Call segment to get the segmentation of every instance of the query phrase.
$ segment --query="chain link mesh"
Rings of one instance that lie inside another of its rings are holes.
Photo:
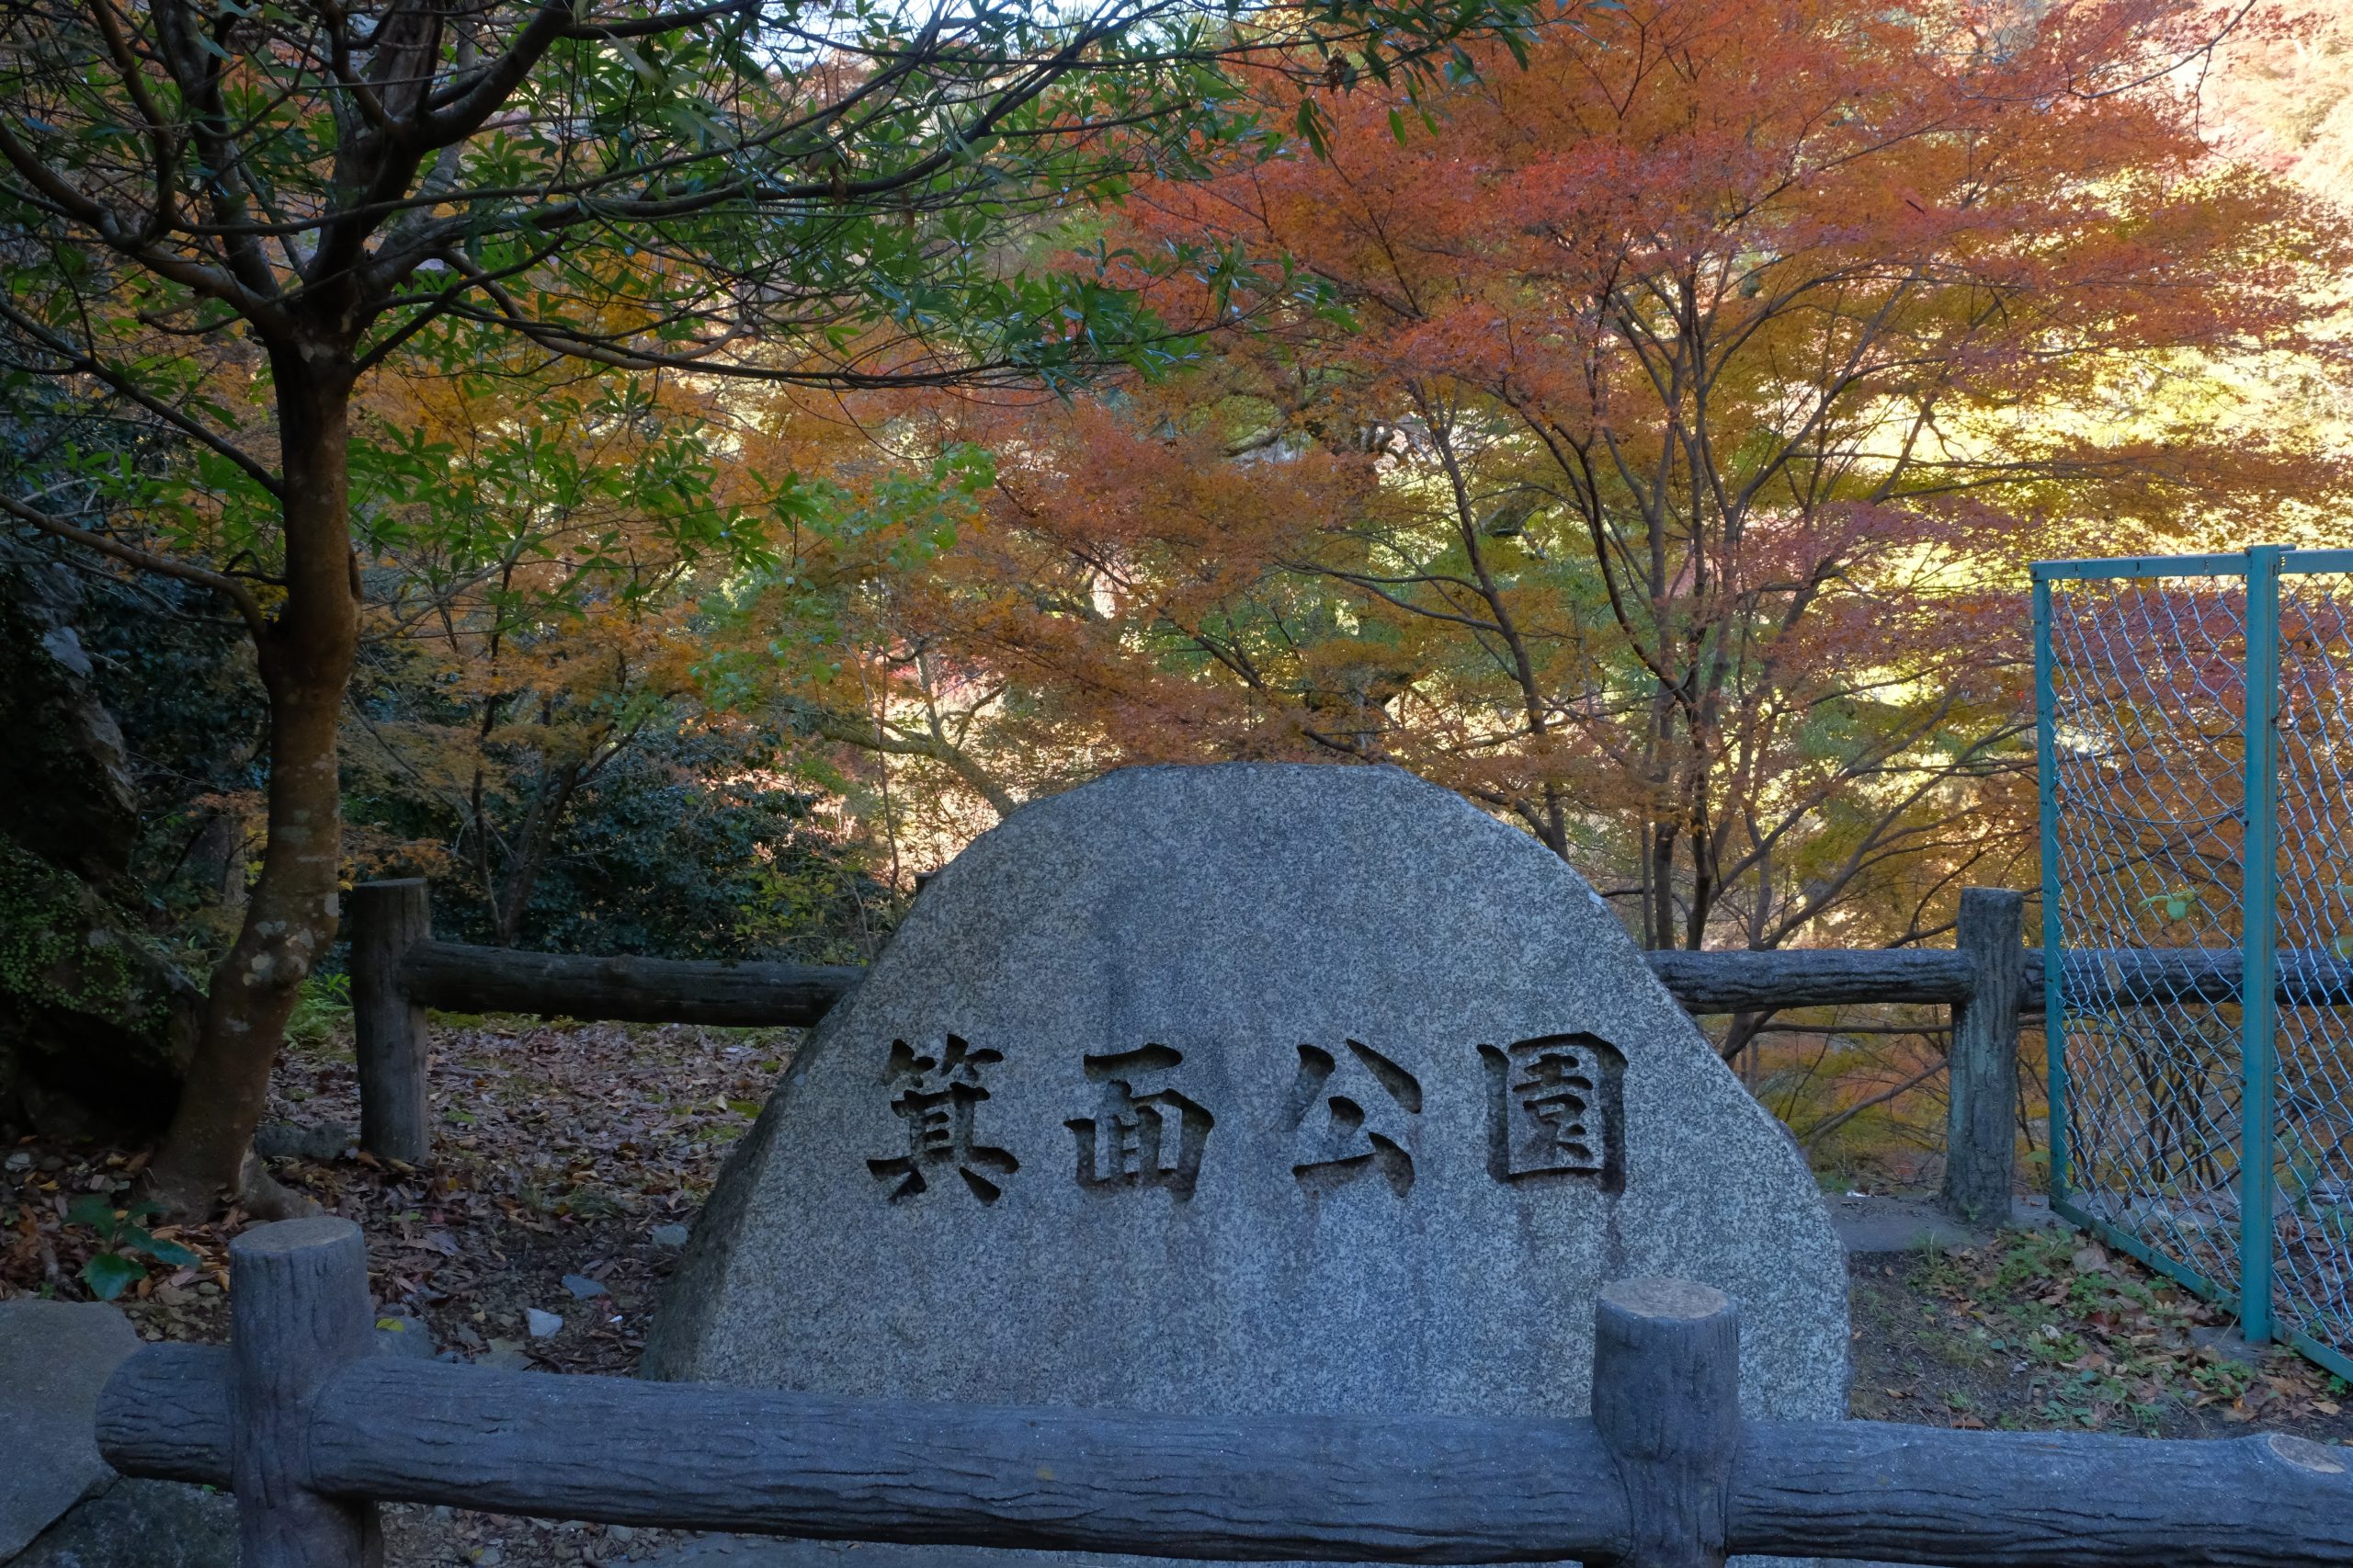
[[[2057,579],[2050,584],[2048,805],[2055,830],[2055,905],[2062,966],[2066,1199],[2075,1209],[2139,1244],[2221,1301],[2240,1297],[2245,1067],[2240,980],[2246,856],[2248,592],[2244,574]],[[2353,574],[2290,572],[2281,576],[2275,754],[2278,1006],[2270,1133],[2254,1154],[2270,1175],[2272,1312],[2280,1330],[2353,1354]],[[2198,990],[2133,984],[2159,973],[2202,975]]]
[[[2244,826],[2245,593],[2243,584],[2226,578],[2145,578],[2054,583],[2051,608],[2052,752],[2061,947],[2069,956],[2063,990],[2068,1196],[2086,1212],[2190,1270],[2214,1294],[2236,1293],[2242,1069],[2237,997],[2137,1006],[2112,994],[2140,951],[2161,949],[2238,949]]]
[[[2279,944],[2290,1002],[2343,993],[2340,971],[2353,955],[2353,575],[2290,573],[2281,584],[2278,767]],[[2282,1327],[2353,1353],[2353,1011],[2343,1006],[2284,1005],[2279,1008],[2275,1089],[2274,1311]]]

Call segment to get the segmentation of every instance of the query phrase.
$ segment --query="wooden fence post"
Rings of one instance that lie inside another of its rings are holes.
[[[350,894],[350,965],[356,1057],[361,1106],[360,1147],[381,1157],[422,1165],[430,1156],[427,1086],[427,1042],[425,1008],[409,995],[401,980],[401,963],[411,946],[431,939],[427,884],[420,878],[362,882]]]
[[[1724,1294],[1703,1284],[1649,1277],[1606,1285],[1597,1301],[1591,1405],[1597,1433],[1615,1461],[1630,1508],[1632,1547],[1616,1568],[1721,1568],[1724,1564],[1733,1464],[1740,1440],[1737,1310]]]
[[[307,1445],[313,1398],[334,1373],[373,1350],[365,1244],[359,1227],[346,1219],[314,1218],[262,1225],[243,1233],[230,1244],[233,1373],[231,1478],[238,1506],[241,1568],[381,1568],[382,1550],[374,1503],[323,1496],[308,1490]]]
[[[1971,999],[1954,1007],[1949,1057],[1948,1153],[1941,1199],[1947,1210],[1966,1222],[2009,1223],[2014,1192],[2019,1014],[2025,989],[2025,951],[2022,946],[2023,893],[2011,890],[1970,888],[1961,895],[1955,948],[1975,959],[1976,982]]]

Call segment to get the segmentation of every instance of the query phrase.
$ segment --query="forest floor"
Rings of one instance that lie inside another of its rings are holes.
[[[797,1032],[540,1023],[520,1019],[438,1018],[433,1093],[441,1119],[431,1172],[390,1166],[347,1149],[333,1131],[358,1125],[349,1049],[328,1030],[291,1048],[273,1096],[279,1146],[304,1144],[272,1162],[278,1177],[366,1228],[379,1321],[425,1330],[434,1349],[504,1367],[620,1374],[633,1371],[658,1290],[728,1146],[747,1129],[798,1039]],[[2237,1436],[2259,1427],[2353,1446],[2353,1390],[2290,1352],[2252,1353],[2229,1337],[2222,1315],[2131,1261],[2070,1233],[2017,1231],[1960,1249],[1857,1256],[1850,1269],[1856,1416],[1965,1427],[2093,1429],[2177,1437]],[[78,1194],[127,1192],[142,1156],[109,1149],[28,1141],[0,1156],[0,1293],[87,1297],[79,1271],[100,1244],[95,1230],[66,1218]],[[683,1536],[401,1506],[384,1510],[393,1568],[537,1568],[641,1561]],[[233,1213],[214,1225],[157,1231],[197,1255],[191,1267],[157,1266],[119,1301],[144,1337],[216,1341],[226,1338],[226,1242],[243,1221]]]

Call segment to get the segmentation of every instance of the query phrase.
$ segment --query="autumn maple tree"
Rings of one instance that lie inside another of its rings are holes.
[[[355,859],[427,873],[473,906],[468,915],[495,945],[520,945],[558,847],[604,781],[696,734],[748,741],[757,722],[727,710],[728,669],[712,647],[738,583],[765,574],[881,580],[909,564],[970,507],[961,497],[986,477],[976,453],[908,472],[873,447],[825,393],[674,375],[627,375],[579,365],[558,376],[511,339],[506,355],[456,375],[380,374],[355,408],[370,466],[360,650],[344,741],[345,802]],[[841,631],[808,607],[757,627],[764,647],[825,649]]]
[[[374,469],[358,673],[344,740],[346,811],[369,824],[369,858],[426,868],[471,893],[493,942],[514,946],[553,846],[583,794],[652,731],[674,722],[673,700],[690,687],[698,566],[742,558],[728,536],[761,537],[768,521],[761,473],[710,460],[728,432],[711,387],[683,387],[678,377],[626,377],[585,368],[564,379],[533,372],[535,356],[448,377],[378,376],[356,411]]]
[[[2218,368],[2284,363],[2344,386],[2317,285],[2353,258],[2343,217],[2208,148],[2188,88],[2231,17],[2132,0],[2033,7],[1627,0],[1536,36],[1526,71],[1485,70],[1419,105],[1371,93],[1334,105],[1327,155],[1236,160],[1214,181],[1145,186],[1125,210],[1136,235],[1226,241],[1290,255],[1308,283],[1171,384],[1019,409],[928,406],[943,439],[979,439],[1003,453],[987,516],[915,590],[896,585],[867,660],[909,727],[947,699],[993,705],[965,759],[1019,778],[1059,733],[1075,767],[1119,756],[1313,756],[1399,762],[1508,816],[1592,874],[1652,946],[1919,939],[1939,929],[1962,879],[1994,880],[2020,853],[2032,808],[2024,562],[2035,556],[2148,548],[2291,505],[2321,512],[2346,500],[2345,465],[2293,430],[2251,431],[2202,416],[2184,385],[2221,385]]]

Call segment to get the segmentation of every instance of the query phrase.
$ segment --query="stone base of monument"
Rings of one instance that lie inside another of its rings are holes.
[[[978,1549],[781,1540],[754,1537],[709,1537],[652,1558],[626,1560],[651,1568],[1186,1568],[1183,1560],[1070,1553],[1046,1553]],[[1833,1568],[1802,1560],[1766,1558],[1733,1558],[1729,1562],[1753,1568]],[[1337,1564],[1221,1564],[1222,1568],[1345,1568]],[[1908,1568],[1904,1564],[1859,1562],[1841,1564],[1836,1568]]]
[[[1849,1256],[1884,1255],[1972,1246],[1986,1242],[1996,1226],[1969,1226],[1957,1221],[1929,1199],[1848,1193],[1831,1196],[1827,1201],[1832,1226]],[[2024,1195],[2014,1200],[2007,1228],[2040,1230],[2064,1229],[2066,1222],[2052,1213],[2045,1198]]]
[[[239,1568],[239,1544],[235,1501],[231,1494],[212,1488],[160,1480],[116,1479],[66,1512],[18,1555],[5,1559],[6,1568]]]
[[[937,876],[858,989],[826,1016],[719,1182],[674,1280],[644,1356],[649,1377],[872,1398],[1228,1415],[1585,1415],[1603,1284],[1656,1275],[1711,1285],[1741,1307],[1740,1405],[1749,1417],[1836,1421],[1847,1412],[1847,1264],[1813,1179],[1790,1137],[1727,1070],[1590,886],[1530,836],[1393,767],[1238,764],[1131,768],[1017,811]],[[994,1568],[1105,1559],[728,1541],[697,1551],[779,1568]]]
[[[233,1502],[227,1494],[169,1482],[119,1479],[96,1449],[94,1426],[99,1391],[114,1369],[141,1346],[139,1336],[121,1310],[112,1305],[21,1299],[0,1303],[0,1562],[12,1568],[234,1568],[238,1548]]]

